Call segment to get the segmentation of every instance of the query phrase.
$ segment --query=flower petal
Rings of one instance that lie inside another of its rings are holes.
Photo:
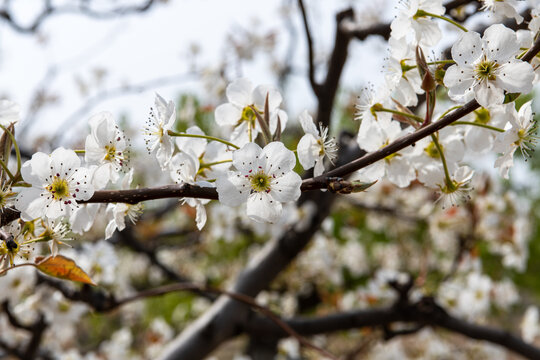
[[[233,152],[232,161],[233,165],[244,175],[251,171],[255,169],[259,166],[259,158],[262,158],[262,149],[256,144],[251,142],[246,144],[240,149]]]
[[[216,184],[219,201],[224,204],[230,206],[237,206],[245,202],[249,195],[251,188],[249,183],[244,176],[237,172],[229,171],[227,175],[223,175],[216,180]]]
[[[252,92],[253,86],[250,80],[246,78],[241,78],[234,81],[226,87],[226,95],[229,101],[229,102],[242,108],[248,105],[252,104],[252,98],[251,94]]]
[[[452,55],[452,59],[461,67],[471,67],[475,61],[479,59],[482,55],[482,43],[479,33],[472,31],[470,31],[463,34],[452,47],[451,51]]]
[[[301,177],[296,173],[291,171],[280,177],[272,180],[270,195],[277,201],[281,202],[285,202],[296,201],[300,196],[301,192],[300,188],[302,181]]]
[[[234,126],[242,116],[242,108],[239,107],[230,103],[227,103],[220,105],[216,108],[215,113],[215,119],[216,123],[220,126]]]
[[[273,223],[279,220],[281,216],[282,210],[282,204],[272,198],[269,194],[262,192],[258,192],[250,195],[247,201],[247,213],[248,217],[255,221],[260,222],[268,222]]]
[[[320,146],[317,142],[317,139],[311,134],[307,134],[302,137],[298,143],[297,148],[297,152],[299,161],[303,168],[307,170],[313,167],[317,158],[319,157]]]
[[[280,176],[290,171],[295,167],[296,163],[296,158],[293,152],[286,148],[282,142],[272,142],[266,145],[261,154],[261,159],[266,159],[265,168],[265,174],[271,175]]]
[[[501,24],[494,24],[486,29],[483,36],[483,40],[485,41],[485,51],[489,59],[494,60],[500,63],[503,63],[513,58],[518,52],[520,48],[517,38],[516,33],[512,30]]]

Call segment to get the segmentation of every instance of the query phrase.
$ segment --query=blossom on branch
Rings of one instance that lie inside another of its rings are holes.
[[[305,109],[301,114],[299,120],[305,134],[298,143],[297,147],[298,159],[303,168],[307,170],[315,166],[314,171],[314,176],[318,176],[322,174],[324,170],[324,165],[323,161],[325,156],[332,162],[334,161],[337,155],[337,145],[335,139],[333,138],[328,139],[328,129],[320,124],[320,129],[317,129],[312,118]]]
[[[261,130],[254,110],[263,115],[266,98],[268,98],[268,105],[270,122],[269,126],[271,133],[281,131],[285,128],[288,118],[287,114],[279,108],[282,102],[282,97],[278,90],[269,85],[260,85],[254,88],[250,80],[243,78],[236,80],[227,86],[226,93],[229,102],[218,106],[215,111],[215,121],[220,126],[230,126],[234,127],[230,140],[237,145],[242,146],[249,142],[254,141]],[[278,121],[279,116],[280,130],[277,129]]]
[[[227,175],[218,178],[216,182],[219,197],[219,201],[228,206],[237,206],[247,201],[247,215],[253,220],[260,222],[277,222],[282,214],[282,203],[296,201],[301,194],[300,187],[302,181],[299,175],[293,171],[296,161],[294,153],[286,148],[282,142],[271,142],[262,149],[256,143],[249,143],[233,153],[233,164],[237,171],[229,171]]]
[[[166,170],[173,153],[174,147],[173,141],[168,134],[168,130],[172,130],[176,117],[176,111],[174,103],[171,101],[167,101],[158,94],[156,94],[155,103],[155,108],[151,108],[149,117],[146,123],[144,130],[145,140],[148,152],[151,153],[156,152],[156,156],[159,164],[163,170]]]
[[[91,133],[87,136],[85,146],[85,159],[88,164],[94,164],[98,165],[94,171],[93,184],[96,188],[100,189],[105,187],[109,181],[116,182],[119,177],[119,172],[126,164],[128,159],[126,152],[127,142],[125,136],[115,123],[111,113],[109,112],[102,112],[91,117],[89,121]]]
[[[71,212],[79,207],[77,201],[90,199],[95,191],[89,180],[89,174],[87,169],[80,166],[80,159],[74,151],[60,147],[53,151],[50,155],[40,152],[34,154],[31,159],[25,162],[21,170],[22,178],[32,186],[23,188],[17,197],[15,205],[21,212],[21,217],[25,220],[30,220],[44,216],[51,219],[55,219],[60,217],[69,216]]]
[[[444,83],[448,88],[448,94],[454,101],[467,101],[475,98],[479,104],[485,107],[502,104],[505,98],[504,91],[512,93],[529,93],[532,89],[534,75],[532,67],[529,63],[516,59],[516,55],[521,51],[515,32],[501,24],[496,24],[489,27],[481,39],[478,33],[470,31],[464,34],[452,47],[452,57],[457,63],[448,68],[444,77]]]

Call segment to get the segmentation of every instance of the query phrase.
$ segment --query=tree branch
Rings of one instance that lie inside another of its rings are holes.
[[[300,8],[302,16],[308,49],[308,56],[309,76],[309,80],[312,88],[316,96],[318,97],[321,89],[321,85],[316,82],[315,77],[314,53],[313,48],[313,43],[306,12],[304,5],[303,0],[298,0],[298,4]]]
[[[52,15],[67,14],[80,14],[97,19],[107,19],[125,15],[145,12],[158,2],[155,0],[147,0],[139,5],[125,6],[121,6],[108,11],[96,11],[88,6],[88,1],[79,1],[79,5],[71,5],[54,7],[49,0],[45,0],[44,3],[43,9],[40,14],[37,15],[32,23],[28,25],[23,25],[17,22],[9,10],[5,7],[0,10],[0,19],[2,19],[6,22],[15,30],[19,32],[28,34],[35,33],[46,19]]]
[[[430,326],[439,327],[474,339],[488,341],[506,348],[529,359],[540,359],[540,349],[526,342],[518,336],[512,334],[507,331],[486,326],[474,324],[450,315],[430,297],[424,297],[416,303],[369,309],[351,311],[312,318],[300,318],[283,319],[287,324],[300,334],[305,336],[370,327],[388,327],[393,323],[405,322],[413,325],[410,330],[402,333],[407,334],[424,326]],[[263,337],[286,337],[282,330],[266,319],[257,316],[250,322],[246,330],[251,334]],[[395,336],[401,335],[400,331],[391,333]]]

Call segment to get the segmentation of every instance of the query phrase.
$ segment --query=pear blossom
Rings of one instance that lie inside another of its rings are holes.
[[[509,170],[513,165],[513,156],[517,148],[520,148],[522,154],[526,157],[530,156],[530,152],[533,152],[538,138],[536,134],[537,128],[532,112],[531,101],[522,105],[518,113],[510,103],[513,116],[508,117],[511,127],[497,137],[494,148],[502,154],[495,162],[495,167],[499,169],[501,176],[507,179],[509,175]]]
[[[508,104],[498,105],[493,105],[490,109],[482,108],[474,111],[469,117],[472,118],[472,122],[482,125],[487,125],[495,127],[495,128],[504,129],[509,120],[512,116],[512,108],[515,106],[513,102]],[[478,153],[484,153],[491,150],[496,138],[499,133],[491,129],[489,129],[479,126],[467,126],[463,138],[465,144],[468,149]]]
[[[156,152],[156,158],[163,171],[167,169],[174,150],[174,145],[172,140],[168,133],[168,130],[172,130],[176,117],[176,111],[174,103],[171,101],[168,102],[156,93],[155,104],[155,108],[151,108],[149,117],[146,123],[144,130],[145,140],[148,152],[151,153]]]
[[[117,228],[120,232],[126,227],[125,219],[126,215],[133,224],[137,221],[138,217],[142,211],[142,204],[140,203],[135,204],[119,203],[108,203],[106,211],[106,216],[108,220],[108,223],[105,230],[105,239],[109,239]],[[129,189],[133,179],[133,169],[131,169],[124,177],[121,184],[123,189]]]
[[[229,102],[218,106],[215,111],[215,117],[216,123],[220,126],[233,126],[234,130],[230,138],[232,142],[240,146],[244,146],[247,142],[254,141],[260,131],[260,127],[252,107],[262,115],[264,110],[265,101],[268,95],[268,103],[270,124],[269,125],[271,132],[281,131],[285,128],[288,118],[287,114],[279,108],[282,101],[282,97],[278,90],[269,85],[260,85],[254,88],[250,80],[244,78],[240,78],[228,85],[226,91],[227,98]],[[280,122],[281,128],[277,131],[278,116]]]
[[[518,4],[518,0],[480,0],[483,4],[480,10],[489,11],[495,14],[504,16],[510,18],[514,18],[519,25],[523,22],[523,17],[519,14],[517,10]]]
[[[196,180],[200,167],[199,159],[195,157],[190,153],[181,152],[176,154],[171,161],[171,167],[172,169],[170,173],[172,179],[178,183],[184,183],[206,187],[214,187],[214,185],[206,181]],[[204,206],[211,200],[207,199],[189,198],[184,198],[183,202],[196,209],[196,223],[199,230],[202,230],[207,220],[207,214]]]
[[[390,51],[390,56],[387,62],[386,67],[387,72],[385,78],[387,85],[393,92],[393,98],[404,106],[415,106],[417,103],[417,94],[422,94],[420,73],[415,67],[415,58],[414,47],[404,41],[392,37],[389,39]]]
[[[58,246],[62,244],[65,245],[64,241],[69,241],[73,239],[68,236],[70,230],[68,224],[58,220],[42,219],[38,224],[37,237],[43,241],[48,241],[50,249],[52,256],[56,256],[58,253]]]
[[[442,165],[432,165],[434,164],[425,166],[420,172],[419,178],[426,186],[436,188],[442,193],[437,201],[441,203],[443,209],[452,206],[459,205],[463,200],[467,200],[470,198],[469,193],[471,189],[470,183],[474,174],[473,170],[467,166],[454,166],[450,167],[449,180],[446,176]],[[456,168],[452,171],[452,167]]]
[[[314,124],[312,117],[308,113],[305,109],[300,115],[300,123],[305,134],[298,143],[297,147],[297,151],[299,162],[306,170],[315,166],[314,173],[314,177],[322,174],[324,170],[324,166],[323,162],[325,155],[332,163],[337,155],[337,145],[334,138],[328,139],[328,128],[323,127],[321,123],[319,131]]]
[[[175,138],[176,145],[180,151],[184,152],[189,153],[198,159],[204,154],[208,141],[204,138],[184,137],[180,136]],[[206,135],[198,126],[192,126],[186,130],[185,134],[198,135]]]
[[[386,175],[389,181],[400,187],[407,187],[416,177],[416,173],[409,159],[409,154],[422,150],[409,147],[397,153],[390,155],[382,161],[376,162],[360,170],[356,173],[361,181],[374,181],[382,179]],[[366,130],[364,134],[359,133],[357,137],[357,141],[360,148],[369,151],[375,151],[389,144],[398,138],[405,135],[411,131],[411,127],[402,130],[399,122],[391,120],[384,127],[380,121],[372,123]]]
[[[538,308],[534,306],[529,306],[526,311],[524,315],[520,326],[521,330],[521,334],[524,340],[529,343],[533,342],[536,337],[540,334],[540,330],[539,313]]]
[[[527,93],[532,90],[534,74],[530,64],[514,58],[520,51],[519,43],[515,32],[501,24],[496,24],[489,27],[481,39],[478,33],[471,31],[464,33],[461,37],[452,47],[452,57],[457,63],[448,68],[444,77],[444,83],[448,88],[448,94],[454,101],[467,101],[475,98],[479,104],[485,107],[504,103],[504,91]]]
[[[28,260],[33,251],[32,242],[26,239],[25,238],[21,230],[21,226],[18,221],[14,221],[0,229],[0,233],[2,234],[2,240],[0,240],[0,270],[9,266],[13,266],[16,257],[22,258]]]
[[[444,15],[445,9],[441,0],[407,0],[402,3],[405,7],[399,13],[391,24],[391,36],[397,39],[403,39],[412,31],[414,31],[416,43],[422,46],[433,46],[439,41],[442,35],[438,25],[431,19],[427,17],[424,13],[428,13],[436,15]]]
[[[296,201],[301,194],[300,187],[302,181],[299,175],[293,171],[296,161],[294,153],[286,148],[282,142],[271,142],[262,149],[256,143],[249,143],[233,153],[232,163],[236,169],[217,179],[216,184],[220,202],[229,206],[237,206],[247,201],[247,216],[256,222],[277,222],[282,214],[282,203]]]
[[[50,219],[54,219],[64,216],[69,216],[71,212],[79,207],[77,200],[89,200],[95,191],[89,180],[89,173],[87,169],[80,166],[80,159],[74,151],[60,147],[53,151],[50,155],[40,152],[35,153],[30,160],[26,161],[22,167],[21,172],[23,179],[32,186],[26,187],[21,190],[16,199],[15,205],[21,212],[21,217],[25,220],[30,220],[44,216]]]
[[[91,117],[89,121],[91,132],[86,138],[85,149],[85,159],[88,164],[95,164],[99,166],[94,170],[93,185],[99,189],[104,188],[109,181],[116,182],[119,178],[119,171],[126,165],[127,159],[127,151],[126,153],[127,142],[125,136],[115,123],[111,112],[101,112]]]

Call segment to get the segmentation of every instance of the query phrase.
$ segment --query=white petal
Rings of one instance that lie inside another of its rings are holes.
[[[254,193],[250,195],[247,201],[247,213],[248,217],[255,221],[260,222],[268,222],[273,223],[279,220],[282,210],[282,204],[274,199],[267,193],[262,192],[260,193]]]
[[[91,135],[96,141],[100,147],[103,146],[108,145],[109,140],[114,139],[114,122],[112,114],[109,112],[101,112],[94,115],[89,119],[89,123],[91,130]]]
[[[232,162],[235,167],[243,174],[247,173],[251,170],[257,169],[259,162],[259,157],[263,157],[261,156],[262,150],[257,144],[251,142],[246,144],[240,149],[233,152]]]
[[[161,140],[160,145],[157,150],[156,155],[157,160],[162,170],[167,170],[171,159],[174,148],[173,142],[169,136],[164,135]]]
[[[26,161],[22,167],[21,172],[22,176],[25,181],[30,183],[35,186],[41,186],[44,182],[47,177],[51,175],[50,163],[51,159],[49,155],[41,152],[36,152],[38,153],[33,154],[31,160]]]
[[[504,100],[504,93],[502,89],[498,87],[493,83],[487,82],[482,82],[474,88],[475,98],[481,106],[485,107],[489,107],[490,105],[497,104],[502,104]]]
[[[51,159],[50,166],[53,168],[49,171],[54,175],[59,174],[62,176],[70,175],[74,170],[80,166],[80,160],[77,154],[72,150],[61,147],[54,150],[51,155]]]
[[[44,216],[44,210],[46,198],[41,196],[42,191],[36,188],[23,188],[17,196],[15,203],[16,208],[21,211],[23,220],[28,221],[32,220],[36,218]],[[39,204],[31,207],[31,205],[35,200],[39,200]]]
[[[501,24],[494,24],[486,29],[484,33],[483,38],[486,44],[485,47],[486,47],[485,51],[489,59],[503,63],[513,58],[518,52],[520,47],[516,35],[514,31]]]
[[[216,123],[220,126],[233,126],[241,119],[242,113],[242,108],[239,107],[230,103],[226,103],[218,106],[215,111],[215,119]]]
[[[293,152],[286,148],[282,142],[271,142],[263,149],[260,157],[262,159],[266,158],[265,173],[269,175],[274,175],[278,177],[285,173],[289,172],[295,167],[296,163],[296,158]]]
[[[258,85],[254,90],[252,96],[253,103],[259,110],[264,111],[264,106],[267,94],[268,96],[268,103],[270,112],[272,112],[279,107],[282,101],[282,96],[276,88],[271,85]]]
[[[288,116],[286,112],[283,110],[279,109],[276,111],[272,112],[271,116],[270,117],[270,130],[273,135],[276,132],[277,128],[277,122],[279,116],[280,123],[282,133],[283,131],[286,127],[288,120]]]
[[[430,47],[436,45],[442,37],[442,34],[437,23],[431,19],[421,18],[416,21],[412,21],[412,25],[416,32],[416,40],[420,45]]]
[[[408,161],[402,158],[396,157],[389,162],[386,169],[388,180],[390,181],[399,187],[405,187],[409,185],[411,181],[415,179],[415,173],[414,169]]]
[[[228,174],[220,177],[216,180],[216,184],[219,200],[222,203],[229,206],[237,206],[245,202],[250,193],[251,187],[248,180],[244,176],[237,172],[233,172],[229,171]]]
[[[317,139],[311,134],[307,134],[302,137],[298,143],[297,148],[297,153],[299,161],[303,168],[307,170],[313,167],[315,163],[316,159],[318,159],[320,150],[320,146],[317,142]]]
[[[299,197],[301,193],[300,187],[302,182],[301,177],[296,173],[291,171],[280,177],[273,180],[271,184],[271,188],[270,195],[277,201],[281,202],[285,202],[296,201]]]
[[[318,176],[322,174],[323,174],[324,170],[325,170],[324,165],[324,157],[322,156],[320,156],[315,163],[314,172],[313,171],[314,176]]]
[[[494,137],[491,130],[473,126],[465,133],[464,141],[467,148],[475,152],[486,152],[490,150],[492,146]]]
[[[458,98],[463,96],[467,93],[472,90],[472,86],[474,82],[473,73],[472,68],[464,67],[460,67],[456,65],[451,65],[447,70],[444,77],[444,84],[449,88],[448,95],[453,99]]]
[[[452,47],[451,51],[452,55],[452,59],[461,67],[471,67],[475,61],[479,59],[482,55],[482,43],[479,33],[472,31],[470,31],[463,34]]]
[[[534,76],[534,72],[532,67],[529,63],[521,61],[514,62],[508,63],[501,65],[501,66],[496,79],[496,85],[510,92],[521,92],[525,94],[529,93],[532,89]]]
[[[178,147],[181,151],[191,153],[195,158],[199,158],[204,152],[206,148],[207,143],[207,139],[202,138],[180,137],[176,137],[175,141]],[[186,134],[199,135],[205,135],[203,131],[197,126],[192,126],[186,130]]]
[[[246,78],[241,78],[234,81],[226,87],[226,94],[229,102],[242,108],[248,105],[252,104],[252,99],[251,95],[253,86],[250,80]]]
[[[319,132],[317,128],[314,123],[313,119],[309,114],[307,110],[305,110],[300,114],[299,119],[300,123],[303,130],[306,134],[310,134],[316,137],[320,136],[319,135]]]
[[[204,206],[199,202],[196,207],[196,221],[197,227],[200,231],[203,228],[207,220],[207,216],[206,211]]]

